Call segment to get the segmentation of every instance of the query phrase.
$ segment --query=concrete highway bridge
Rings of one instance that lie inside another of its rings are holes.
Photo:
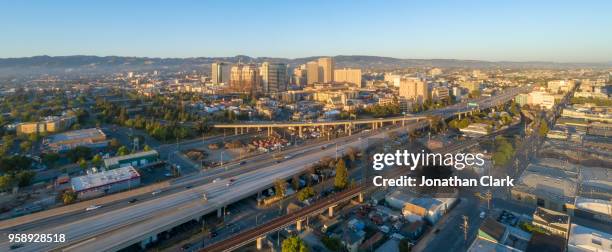
[[[13,251],[116,251],[134,244],[140,244],[143,248],[175,227],[192,220],[201,220],[202,216],[216,211],[218,215],[224,207],[265,190],[272,186],[277,179],[286,179],[303,172],[322,158],[337,155],[343,155],[348,148],[365,148],[376,143],[376,139],[383,139],[396,132],[404,132],[426,127],[427,123],[422,119],[432,116],[439,116],[445,119],[472,110],[465,104],[458,104],[413,117],[389,118],[362,122],[379,128],[385,122],[406,124],[406,127],[393,128],[382,131],[374,131],[369,134],[360,134],[331,140],[325,144],[337,144],[337,150],[330,148],[306,154],[298,154],[280,163],[274,163],[234,176],[235,183],[227,186],[231,178],[224,178],[218,182],[185,188],[178,192],[153,198],[149,200],[115,209],[102,207],[101,209],[95,210],[96,214],[73,221],[60,222],[56,225],[47,225],[46,222],[53,223],[60,220],[44,220],[40,223],[45,225],[25,228],[7,227],[4,231],[24,233],[54,233],[66,235],[66,243],[27,243]],[[515,88],[494,97],[483,98],[476,101],[480,109],[490,108],[505,103],[525,88]],[[12,244],[4,237],[0,237],[0,251],[9,251]],[[269,123],[268,127],[279,125],[283,127],[300,127],[299,123]],[[258,126],[250,124],[232,125],[232,127],[245,128]],[[347,122],[324,122],[324,124],[338,123],[346,126]],[[208,195],[204,201],[202,194]],[[301,127],[309,127],[302,123]]]
[[[383,127],[383,123],[401,124],[403,127],[407,123],[415,121],[424,120],[428,119],[428,116],[422,116],[408,115],[401,117],[380,118],[372,119],[346,120],[330,121],[304,122],[269,122],[253,123],[229,124],[215,124],[214,128],[234,129],[236,134],[243,134],[249,132],[250,129],[255,129],[259,131],[262,129],[267,129],[269,134],[271,133],[273,128],[292,128],[297,130],[299,136],[302,137],[304,128],[309,127],[315,128],[320,127],[324,133],[329,128],[340,126],[344,128],[344,132],[349,135],[352,135],[352,132],[357,125],[371,125],[374,130]]]

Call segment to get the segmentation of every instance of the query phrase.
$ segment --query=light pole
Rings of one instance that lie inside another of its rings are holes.
[[[465,243],[467,244],[467,238],[469,226],[468,225],[468,217],[465,215],[462,216],[463,220],[463,224],[464,238]]]
[[[336,142],[335,147],[335,158],[337,161],[338,157],[338,145]]]

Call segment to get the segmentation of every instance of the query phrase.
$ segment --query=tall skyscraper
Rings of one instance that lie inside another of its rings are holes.
[[[319,66],[318,62],[314,61],[313,61],[306,63],[307,79],[307,84],[310,85],[311,85],[317,82],[320,82],[320,73]]]
[[[361,69],[345,68],[343,69],[338,69],[334,70],[334,81],[337,82],[341,82],[352,83],[358,85],[360,88],[362,79]]]
[[[268,93],[274,93],[288,90],[287,89],[287,64],[277,63],[264,62],[262,65],[261,70],[262,81],[261,85],[263,89],[263,92]]]
[[[260,92],[260,84],[259,80],[260,78],[259,74],[259,70],[256,65],[252,64],[238,64],[231,67],[230,90],[238,92]]]
[[[222,83],[229,84],[230,76],[230,68],[229,64],[222,62],[215,62],[217,63],[212,63],[211,71],[211,75],[212,83],[217,84]]]
[[[333,58],[329,57],[318,58],[318,64],[322,71],[321,70],[322,75],[323,76],[319,77],[323,83],[330,83],[334,81],[333,77],[334,71],[334,63]]]
[[[429,99],[428,85],[423,79],[417,78],[402,78],[400,82],[399,95],[403,98],[414,101],[418,103],[423,103]]]
[[[307,83],[306,78],[307,80],[307,73],[306,66],[307,65],[303,64],[293,70],[293,76],[292,83],[297,86],[299,86],[301,87],[306,85]]]

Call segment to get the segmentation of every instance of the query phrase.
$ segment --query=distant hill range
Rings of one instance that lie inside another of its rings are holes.
[[[287,63],[294,66],[319,58],[319,56],[292,59],[282,58],[252,57],[241,55],[230,57],[167,58],[128,57],[112,56],[104,57],[75,55],[76,56],[41,56],[17,58],[0,58],[0,77],[46,74],[64,74],[87,75],[123,71],[164,70],[200,70],[209,71],[211,63],[218,61],[233,63],[241,62],[246,63],[258,63],[269,61]],[[525,62],[501,61],[497,62],[473,60],[437,59],[403,59],[387,57],[351,55],[334,56],[337,67],[357,67],[365,69],[393,69],[409,67],[429,67],[434,66],[444,68],[608,68],[612,67],[612,62],[590,63]]]

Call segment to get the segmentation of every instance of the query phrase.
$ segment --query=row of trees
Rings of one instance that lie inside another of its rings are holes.
[[[308,172],[307,177],[307,186],[298,191],[297,196],[300,201],[303,201],[316,195],[316,193],[312,187],[310,179],[312,174],[314,174],[316,170],[320,170],[335,169],[334,184],[334,188],[337,190],[342,190],[348,188],[351,184],[347,167],[347,163],[352,165],[356,159],[358,154],[358,150],[354,148],[349,148],[345,156],[336,160],[331,158],[323,158],[319,163],[314,165]],[[275,181],[274,188],[276,195],[282,197],[286,196],[286,188],[288,184],[286,180],[280,179]],[[295,176],[291,180],[294,191],[299,189],[299,176]]]
[[[1,118],[3,124],[4,120],[25,122],[32,121],[38,121],[42,118],[48,116],[58,115],[67,109],[76,109],[82,106],[85,101],[84,95],[79,96],[75,99],[66,95],[64,91],[45,90],[44,92],[34,91],[26,91],[23,89],[19,89],[14,93],[5,97],[1,103],[0,101],[0,110],[4,113],[9,113],[9,118]]]
[[[30,158],[24,156],[15,155],[15,156],[5,157],[0,158],[0,171],[3,173],[0,177],[0,191],[5,191],[15,186],[24,187],[30,185],[35,175],[34,171],[29,171],[32,161]]]
[[[396,116],[401,114],[399,103],[390,103],[392,104],[382,105],[378,105],[371,106],[363,110],[363,112],[370,115],[374,117],[385,117]]]
[[[494,141],[495,145],[495,151],[493,155],[493,159],[496,165],[502,166],[505,165],[511,160],[514,155],[515,151],[513,146],[505,137],[499,136],[497,137],[496,137]]]

